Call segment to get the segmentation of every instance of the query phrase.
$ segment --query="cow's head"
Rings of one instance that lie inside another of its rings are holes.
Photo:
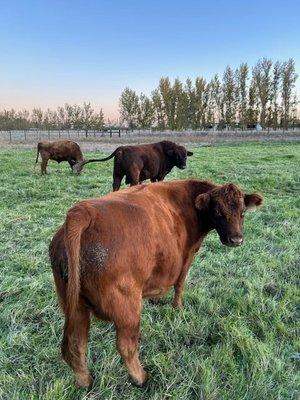
[[[208,217],[212,229],[216,229],[221,240],[222,244],[229,246],[240,246],[243,242],[243,222],[245,211],[255,211],[256,207],[261,205],[263,201],[262,196],[256,193],[250,194],[243,193],[236,185],[229,183],[197,196],[195,203],[197,209],[206,213]]]
[[[173,144],[173,146],[167,149],[166,154],[167,152],[168,159],[172,161],[173,165],[174,165],[180,169],[184,169],[186,168],[186,164],[187,156],[192,156],[194,152],[187,151],[184,146],[178,145]]]

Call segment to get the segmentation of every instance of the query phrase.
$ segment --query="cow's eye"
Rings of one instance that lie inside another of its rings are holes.
[[[245,212],[244,210],[242,213],[241,211],[241,218],[244,218]]]
[[[217,216],[221,216],[221,212],[219,210],[215,210],[216,217]]]

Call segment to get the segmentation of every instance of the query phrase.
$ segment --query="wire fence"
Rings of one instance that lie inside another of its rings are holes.
[[[101,131],[97,131],[61,130],[22,130],[0,131],[0,141],[12,143],[23,142],[35,142],[47,140],[53,140],[66,139],[83,141],[81,140],[96,140],[101,138],[105,139],[116,138],[154,137],[170,137],[203,138],[207,136],[218,138],[253,138],[269,137],[270,139],[283,137],[286,138],[290,137],[293,138],[300,136],[300,128],[293,128],[286,130],[264,130],[256,131],[255,129],[251,130],[242,130],[238,129],[234,130],[197,130],[175,131],[167,130],[163,131],[153,130],[133,130],[133,131],[126,129],[109,129]]]

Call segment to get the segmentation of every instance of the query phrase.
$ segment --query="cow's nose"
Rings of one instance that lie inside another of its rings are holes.
[[[232,237],[229,239],[230,243],[231,243],[236,246],[238,246],[242,244],[243,242],[243,238],[241,237]]]

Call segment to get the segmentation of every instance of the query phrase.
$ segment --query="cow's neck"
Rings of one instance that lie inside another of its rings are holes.
[[[195,204],[196,197],[200,194],[205,193],[217,186],[212,183],[207,181],[188,180],[182,183],[186,186],[185,189],[179,197],[174,196],[174,200],[177,204],[177,206],[180,210],[181,216],[185,225],[188,235],[188,239],[190,246],[200,245],[205,237],[213,228],[210,221],[209,216],[204,213],[201,213],[196,209]]]
[[[164,158],[164,162],[163,160],[164,164],[162,170],[166,171],[167,174],[171,171],[174,166],[174,163],[170,160],[167,158],[165,160]]]

